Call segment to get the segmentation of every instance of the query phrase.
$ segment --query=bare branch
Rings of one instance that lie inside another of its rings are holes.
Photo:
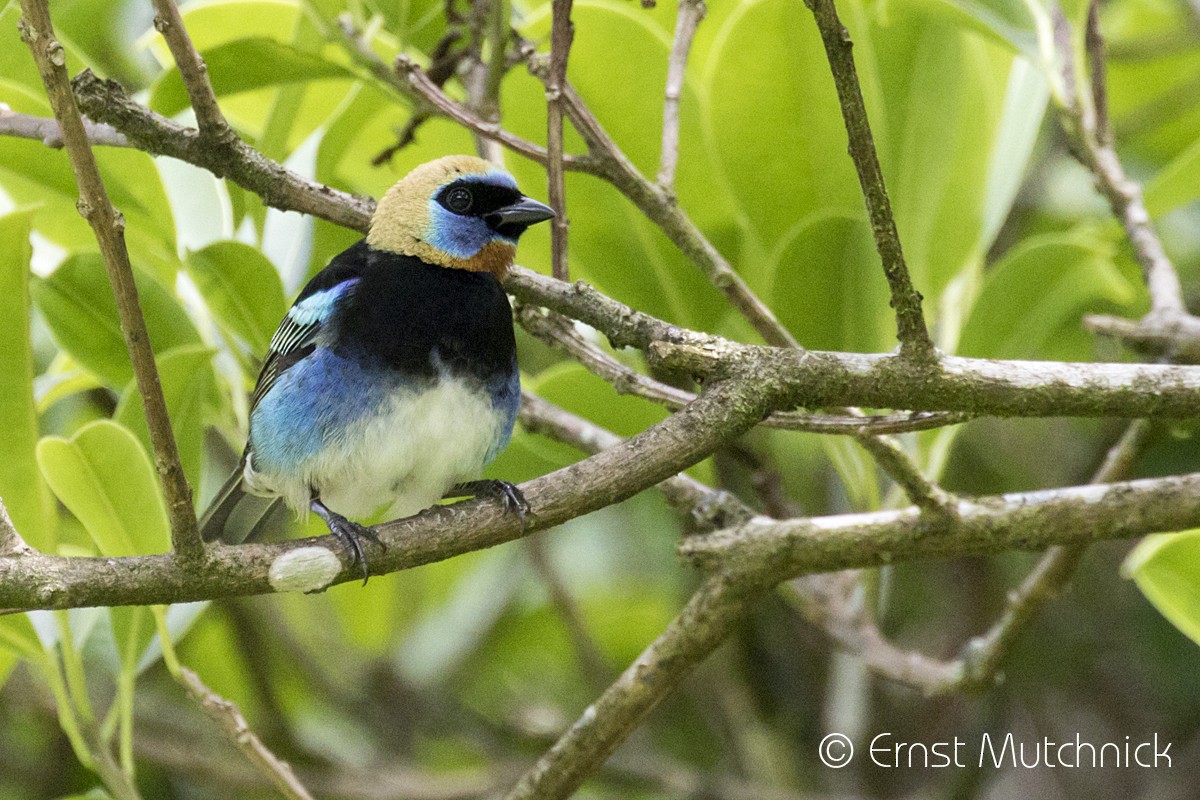
[[[1093,0],[1089,3],[1085,34],[1085,47],[1089,60],[1092,103],[1091,111],[1094,116],[1094,129],[1097,142],[1104,146],[1112,146],[1112,138],[1108,111],[1105,42],[1101,33],[1098,0]]]
[[[39,141],[46,146],[56,150],[64,147],[57,120],[14,112],[4,104],[0,102],[0,136],[9,136]],[[85,119],[83,121],[89,144],[97,146],[131,147],[129,140],[110,126],[94,123]]]
[[[374,206],[374,200],[349,194],[306,179],[271,160],[236,138],[230,143],[218,146],[206,141],[197,132],[180,126],[133,101],[116,82],[100,79],[89,70],[85,70],[72,81],[80,105],[92,119],[109,124],[127,137],[132,146],[151,154],[170,156],[208,170],[218,177],[228,178],[244,188],[260,196],[267,205],[284,210],[292,210],[310,214],[348,228],[366,232]]]
[[[1097,333],[1118,338],[1135,351],[1144,355],[1168,360],[1177,363],[1200,364],[1200,319],[1192,315],[1160,315],[1150,314],[1140,320],[1135,320],[1105,315],[1089,315],[1084,317],[1084,326]]]
[[[1004,611],[988,631],[973,639],[964,648],[960,660],[962,667],[961,684],[973,688],[983,688],[989,684],[1004,658],[1020,635],[1046,604],[1052,600],[1073,577],[1087,548],[1087,543],[1073,545],[1057,546],[1047,551],[1018,587],[1008,595]],[[1137,456],[1141,451],[1151,426],[1144,419],[1130,424],[1117,442],[1109,449],[1103,462],[1092,478],[1092,484],[1102,484],[1122,479],[1129,473]]]
[[[1114,213],[1124,228],[1143,271],[1151,299],[1151,315],[1169,317],[1187,315],[1179,277],[1154,228],[1145,205],[1140,185],[1127,176],[1107,132],[1107,106],[1105,84],[1104,48],[1098,18],[1089,18],[1087,41],[1091,64],[1092,92],[1085,103],[1084,93],[1074,89],[1076,70],[1069,24],[1059,8],[1055,5],[1056,45],[1064,61],[1063,74],[1069,82],[1066,104],[1060,107],[1060,122],[1071,143],[1073,155],[1092,173],[1098,190],[1108,201]]]
[[[219,696],[203,683],[196,673],[186,668],[181,668],[178,679],[192,698],[205,712],[208,716],[219,724],[227,736],[259,771],[269,777],[274,786],[289,800],[315,800],[296,777],[289,764],[273,754],[252,730],[236,704]]]
[[[371,555],[372,574],[385,574],[520,538],[622,500],[674,476],[752,426],[785,389],[759,378],[713,383],[688,407],[637,435],[587,459],[524,484],[522,490],[534,511],[523,522],[492,498],[431,508],[413,517],[379,525],[376,530],[387,549]],[[210,547],[202,563],[189,563],[171,554],[122,558],[70,558],[37,554],[0,559],[0,608],[62,608],[95,605],[159,604],[289,590],[318,591],[336,583],[361,577],[337,541],[328,536],[277,543]]]
[[[805,619],[823,631],[843,649],[862,661],[867,668],[881,676],[919,689],[928,695],[944,693],[957,686],[962,672],[960,663],[937,660],[916,651],[903,650],[884,637],[860,596],[860,570],[830,574],[807,575],[787,583],[788,595]]]
[[[1082,544],[1113,538],[1131,538],[1152,532],[1175,531],[1195,527],[1200,518],[1200,474],[1194,474],[1021,493],[959,501],[956,517],[923,514],[915,507],[899,510],[780,521],[758,517],[739,527],[689,538],[680,546],[684,556],[702,568],[737,563],[772,574],[775,581],[808,574],[905,561],[941,558],[948,556],[980,555],[1008,550],[1045,550],[1052,546]]]
[[[631,369],[582,336],[568,318],[552,312],[547,313],[534,306],[519,304],[516,310],[517,319],[526,330],[551,346],[565,350],[590,371],[612,384],[618,393],[636,395],[677,410],[696,398],[694,393],[667,384]],[[841,434],[861,437],[926,430],[965,422],[971,416],[955,412],[908,412],[884,415],[844,414],[819,414],[791,411],[774,411],[762,422],[765,427],[822,434]]]
[[[873,457],[880,468],[900,486],[911,501],[923,510],[934,513],[953,514],[954,510],[955,497],[930,480],[921,472],[896,440],[890,437],[858,434],[856,438],[861,446]]]
[[[665,696],[726,638],[746,612],[756,587],[744,580],[717,573],[708,577],[674,620],[538,761],[506,796],[505,800],[556,800],[570,796]]]
[[[237,138],[223,116],[208,77],[206,64],[196,50],[184,25],[174,0],[151,0],[157,13],[154,22],[155,27],[163,36],[172,54],[195,113],[200,134],[214,142],[228,143]]]
[[[695,32],[708,11],[703,0],[680,0],[672,48],[669,56],[667,77],[665,86],[660,166],[657,178],[658,185],[667,192],[673,192],[679,153],[680,107],[688,58]]]
[[[567,216],[564,182],[563,155],[563,111],[562,88],[565,83],[568,57],[574,33],[571,18],[572,0],[553,0],[552,10],[551,50],[546,85],[547,115],[548,183],[548,200],[556,215],[551,222],[552,275],[559,280],[569,280],[568,259],[568,240],[569,222]]]
[[[645,177],[611,138],[568,81],[563,83],[562,98],[569,119],[588,144],[591,156],[597,165],[593,173],[608,180],[654,222],[682,253],[700,268],[712,284],[719,288],[769,345],[799,347],[799,343],[678,205],[673,195]],[[531,61],[530,70],[545,81],[544,70]]]
[[[936,352],[925,323],[921,305],[922,297],[914,287],[905,261],[877,155],[853,59],[851,39],[837,15],[834,0],[805,0],[815,19],[822,38],[835,83],[849,140],[849,151],[857,172],[869,214],[876,244],[891,291],[891,304],[896,314],[901,353],[920,359],[934,359]]]
[[[30,48],[54,111],[79,189],[78,209],[94,230],[115,297],[121,328],[133,367],[139,393],[142,397],[157,469],[165,493],[174,549],[185,558],[197,558],[203,553],[203,547],[197,528],[190,487],[182,470],[141,308],[124,239],[124,218],[111,204],[98,169],[67,75],[63,47],[55,38],[48,9],[48,0],[22,0],[21,36]]]
[[[546,149],[504,130],[499,124],[482,119],[446,95],[421,69],[415,62],[403,55],[396,58],[396,69],[399,74],[399,80],[407,84],[414,92],[440,114],[458,123],[473,132],[499,142],[506,147],[523,156],[544,166],[549,163]],[[564,168],[591,171],[591,163],[582,157],[563,155]]]
[[[0,499],[0,556],[16,556],[33,550],[27,545],[14,526],[2,499]]]
[[[770,364],[771,377],[795,388],[798,404],[807,407],[851,406],[961,411],[981,415],[1010,416],[1062,416],[1195,418],[1200,398],[1200,367],[1159,365],[988,360],[945,356],[932,368],[909,369],[899,355],[836,353],[734,345],[715,338],[701,346],[660,341],[649,344],[650,361],[698,375],[717,375],[739,358],[764,359],[760,364]]]

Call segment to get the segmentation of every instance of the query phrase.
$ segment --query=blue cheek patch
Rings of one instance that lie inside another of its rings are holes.
[[[429,202],[429,230],[426,238],[431,245],[454,258],[466,260],[474,256],[497,236],[488,226],[484,220],[477,217],[459,216],[448,210],[432,198]]]

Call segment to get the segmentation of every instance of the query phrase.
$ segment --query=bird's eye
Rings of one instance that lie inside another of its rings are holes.
[[[445,204],[448,209],[457,214],[464,214],[471,208],[473,201],[473,196],[469,189],[462,187],[455,187],[449,191],[445,198]]]

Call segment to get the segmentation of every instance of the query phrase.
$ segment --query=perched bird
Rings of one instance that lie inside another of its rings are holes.
[[[362,538],[378,542],[372,530],[352,521],[387,511],[392,517],[409,516],[448,496],[495,494],[522,517],[528,508],[518,490],[506,481],[476,481],[482,469],[508,444],[518,409],[520,392],[511,310],[500,282],[513,264],[518,239],[528,226],[553,217],[550,207],[522,195],[510,174],[485,161],[470,156],[449,156],[424,164],[397,182],[377,205],[367,237],[337,256],[303,288],[273,337],[252,396],[248,440],[240,466],[221,489],[200,522],[205,540],[242,541],[259,531],[281,500],[297,514],[318,513],[367,577]]]

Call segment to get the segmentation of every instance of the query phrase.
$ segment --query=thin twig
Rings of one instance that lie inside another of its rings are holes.
[[[236,137],[223,115],[208,77],[207,66],[193,45],[174,0],[152,0],[156,13],[154,26],[163,36],[171,52],[196,115],[198,129],[202,135],[214,142],[230,142]]]
[[[599,766],[660,701],[727,637],[747,611],[752,597],[762,587],[722,574],[713,574],[706,579],[677,617],[539,760],[506,796],[505,800],[559,800],[570,796]]]
[[[10,517],[2,498],[0,498],[0,556],[13,556],[32,551],[17,531]]]
[[[923,510],[935,513],[953,513],[955,497],[923,474],[896,440],[891,437],[857,434],[856,438],[859,443],[874,459],[881,469],[899,485],[912,502]]]
[[[922,297],[913,286],[890,205],[854,63],[850,36],[838,17],[833,0],[805,0],[814,17],[822,38],[836,87],[849,140],[849,151],[855,166],[870,218],[876,244],[891,291],[891,304],[896,314],[898,335],[902,353],[923,360],[936,357],[936,349],[926,327],[921,305]]]
[[[961,684],[970,688],[987,688],[1004,658],[1020,635],[1046,604],[1056,596],[1075,574],[1088,545],[1083,543],[1050,548],[1015,590],[1009,593],[1004,611],[988,631],[973,639],[964,647],[960,660],[962,667]],[[1151,426],[1144,420],[1137,420],[1130,424],[1120,438],[1107,452],[1104,460],[1091,479],[1092,484],[1110,483],[1127,477],[1144,445]]]
[[[1096,333],[1117,338],[1133,350],[1144,355],[1167,360],[1173,363],[1200,364],[1200,318],[1192,315],[1151,315],[1135,320],[1107,315],[1086,315],[1082,321],[1086,328]]]
[[[258,770],[269,777],[276,788],[290,800],[314,800],[312,796],[296,777],[289,764],[276,756],[267,748],[249,726],[236,704],[219,696],[203,683],[197,674],[186,668],[181,668],[178,679],[192,698],[212,720],[220,725],[228,737]]]
[[[1099,0],[1090,0],[1085,31],[1085,44],[1090,70],[1093,122],[1096,140],[1101,146],[1112,146],[1112,140],[1110,122],[1108,110],[1105,42],[1101,32],[1099,10]]]
[[[553,276],[560,280],[569,280],[568,256],[568,238],[569,224],[566,207],[563,161],[563,111],[562,88],[566,80],[567,62],[574,33],[571,18],[572,0],[553,0],[552,9],[551,51],[545,91],[547,104],[548,200],[556,215],[551,222],[551,255]]]
[[[674,196],[643,175],[609,135],[569,82],[563,82],[562,98],[567,116],[589,146],[589,154],[597,164],[596,173],[610,182],[629,199],[671,239],[681,252],[701,269],[712,284],[722,292],[768,344],[799,348],[799,343],[764,302],[757,295],[675,201]],[[545,68],[531,60],[530,71],[545,81]]]
[[[525,540],[531,564],[549,594],[551,604],[560,618],[571,642],[581,672],[588,685],[601,692],[611,680],[613,671],[607,663],[598,645],[588,629],[583,611],[557,572],[547,550],[545,537],[535,536]]]
[[[449,118],[471,131],[495,140],[517,153],[543,165],[547,164],[547,150],[501,128],[499,124],[482,119],[446,95],[415,62],[402,54],[395,61],[400,80],[405,82],[440,114]],[[564,165],[569,168],[582,166],[580,157],[564,156]]]
[[[15,112],[0,102],[0,136],[9,136],[39,141],[46,146],[53,149],[62,149],[63,143],[57,120]],[[83,123],[90,145],[98,146],[133,147],[126,137],[108,125],[94,123],[84,118]]]
[[[517,303],[516,318],[526,330],[551,346],[563,349],[590,371],[609,382],[618,393],[635,395],[661,404],[672,410],[677,410],[696,398],[695,393],[664,383],[630,368],[581,335],[567,317],[533,306]],[[766,427],[822,434],[836,434],[866,437],[934,429],[967,421],[971,415],[953,412],[903,412],[883,415],[845,414],[824,414],[793,411],[774,411],[761,424]]]
[[[1099,115],[1107,110],[1103,42],[1097,18],[1086,36],[1091,64],[1092,91],[1087,102],[1083,99],[1085,94],[1075,88],[1076,66],[1068,21],[1057,6],[1052,10],[1055,16],[1056,46],[1063,61],[1062,75],[1068,90],[1060,108],[1060,122],[1072,145],[1072,153],[1092,173],[1098,190],[1108,201],[1114,213],[1125,229],[1136,258],[1143,270],[1151,301],[1151,315],[1171,317],[1187,315],[1179,276],[1154,228],[1145,205],[1140,184],[1128,178],[1106,132],[1107,120]]]
[[[71,87],[65,67],[65,51],[55,37],[48,9],[48,0],[22,0],[21,34],[32,52],[60,129],[79,188],[78,208],[94,231],[115,296],[121,328],[134,370],[139,393],[142,397],[158,472],[165,493],[174,549],[185,558],[198,557],[204,550],[197,528],[190,487],[182,470],[141,308],[124,238],[125,219],[112,205],[104,186]]]
[[[214,146],[194,130],[179,125],[133,101],[118,83],[99,78],[88,69],[74,77],[72,86],[79,103],[92,119],[109,124],[127,137],[132,145],[150,154],[173,157],[210,171],[217,177],[227,178],[260,197],[268,206],[311,214],[341,226],[365,232],[375,205],[372,199],[353,195],[307,179],[275,162],[237,138],[231,144]]]
[[[680,102],[683,91],[687,62],[694,36],[699,25],[708,11],[703,0],[680,0],[678,8],[673,42],[668,62],[668,68],[664,94],[664,101],[660,166],[657,177],[657,183],[664,191],[673,192],[679,154],[680,114]]]

